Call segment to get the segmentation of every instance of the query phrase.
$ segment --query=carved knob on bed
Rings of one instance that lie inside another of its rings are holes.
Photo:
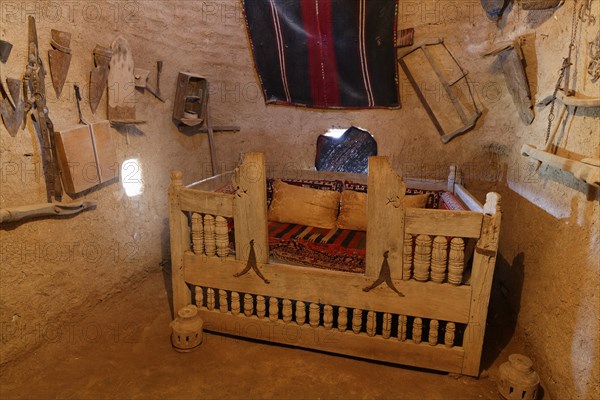
[[[181,171],[177,170],[173,170],[172,172],[171,170],[171,184],[175,186],[182,186],[183,184],[183,174]]]

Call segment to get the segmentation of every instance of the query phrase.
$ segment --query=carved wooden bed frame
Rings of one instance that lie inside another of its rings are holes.
[[[362,274],[320,269],[274,262],[269,258],[265,161],[263,153],[248,153],[235,171],[210,178],[184,187],[181,172],[173,171],[169,193],[170,232],[174,315],[182,307],[195,302],[204,321],[205,330],[370,359],[476,376],[479,372],[489,299],[496,258],[501,217],[499,194],[488,193],[485,205],[481,205],[462,185],[454,167],[448,181],[407,180],[410,187],[453,192],[471,211],[459,211],[401,208],[406,186],[385,157],[371,157],[369,161],[366,272]],[[236,255],[230,255],[226,218],[233,218]],[[465,267],[465,243],[469,242],[475,246],[470,273]],[[214,190],[233,179],[236,190],[232,195]],[[318,179],[325,179],[320,171]]]

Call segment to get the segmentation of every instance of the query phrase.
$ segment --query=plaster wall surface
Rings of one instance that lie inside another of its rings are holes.
[[[102,1],[65,3],[0,1],[0,37],[15,44],[8,64],[0,65],[2,77],[22,75],[26,61],[27,15],[36,15],[41,50],[47,62],[50,28],[72,32],[73,59],[62,98],[56,100],[47,77],[49,110],[57,129],[78,123],[72,86],[76,81],[85,88],[93,61],[92,51],[96,44],[108,46],[119,33],[127,37],[137,67],[153,70],[156,59],[165,61],[161,87],[168,100],[163,104],[147,94],[136,93],[138,116],[148,123],[114,132],[120,161],[136,156],[141,163],[144,194],[129,199],[118,182],[87,194],[86,198],[98,200],[98,208],[70,219],[33,221],[1,230],[2,253],[0,321],[2,325],[2,362],[10,361],[31,348],[50,340],[66,340],[69,323],[95,304],[148,273],[169,257],[166,198],[170,169],[182,169],[186,184],[210,175],[210,160],[206,135],[183,135],[170,122],[177,72],[188,71],[208,77],[211,85],[210,101],[214,124],[242,126],[239,133],[215,133],[219,170],[233,169],[241,152],[264,151],[271,169],[310,168],[314,162],[316,138],[328,128],[355,125],[369,130],[378,142],[381,155],[389,156],[396,170],[408,177],[444,178],[451,162],[460,164],[465,175],[466,185],[483,200],[487,191],[497,191],[503,195],[504,218],[495,284],[516,314],[516,333],[522,337],[551,398],[600,398],[600,340],[600,269],[597,252],[600,247],[598,192],[565,173],[544,167],[534,174],[519,150],[524,142],[543,147],[549,108],[536,108],[533,125],[526,125],[520,120],[496,58],[481,55],[495,43],[524,35],[523,46],[532,95],[536,101],[552,93],[563,57],[568,53],[574,0],[553,11],[523,11],[517,5],[509,7],[499,24],[487,18],[478,1],[401,1],[398,10],[399,28],[415,27],[417,41],[441,36],[469,75],[478,105],[483,113],[475,129],[444,145],[404,74],[399,72],[399,88],[403,104],[400,110],[332,111],[265,105],[253,66],[239,1]],[[45,185],[39,171],[39,145],[31,123],[13,139],[1,126],[0,145],[2,169],[1,208],[45,201]],[[560,155],[600,158],[599,112],[578,110],[558,135]],[[576,91],[598,97],[600,88],[584,71],[591,55],[587,43],[595,39],[598,27],[580,22],[571,81]],[[83,116],[89,121],[106,119],[106,103],[93,116],[85,103]],[[422,83],[442,97],[442,87],[431,81]],[[592,2],[594,14],[600,19],[600,3]]]

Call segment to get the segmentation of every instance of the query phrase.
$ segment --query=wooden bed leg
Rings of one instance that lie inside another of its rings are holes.
[[[471,279],[471,307],[469,319],[464,335],[463,346],[465,353],[462,370],[463,375],[479,376],[480,363],[490,295],[496,260],[498,245],[498,238],[501,220],[501,214],[500,195],[496,193],[488,193],[485,205],[481,236],[477,244],[473,263]]]
[[[183,175],[181,171],[173,171],[171,174],[171,183],[169,189],[169,219],[170,239],[171,261],[171,272],[173,303],[173,315],[176,316],[179,309],[191,304],[191,292],[184,278],[184,273],[183,256],[185,251],[189,250],[190,235],[187,218],[180,208],[180,191],[183,186]]]

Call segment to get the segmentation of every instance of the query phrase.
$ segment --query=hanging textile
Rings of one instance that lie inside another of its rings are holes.
[[[397,0],[243,0],[246,22],[256,67],[261,83],[266,102],[273,104],[298,105],[319,108],[396,108],[400,106],[395,45],[396,33]]]

